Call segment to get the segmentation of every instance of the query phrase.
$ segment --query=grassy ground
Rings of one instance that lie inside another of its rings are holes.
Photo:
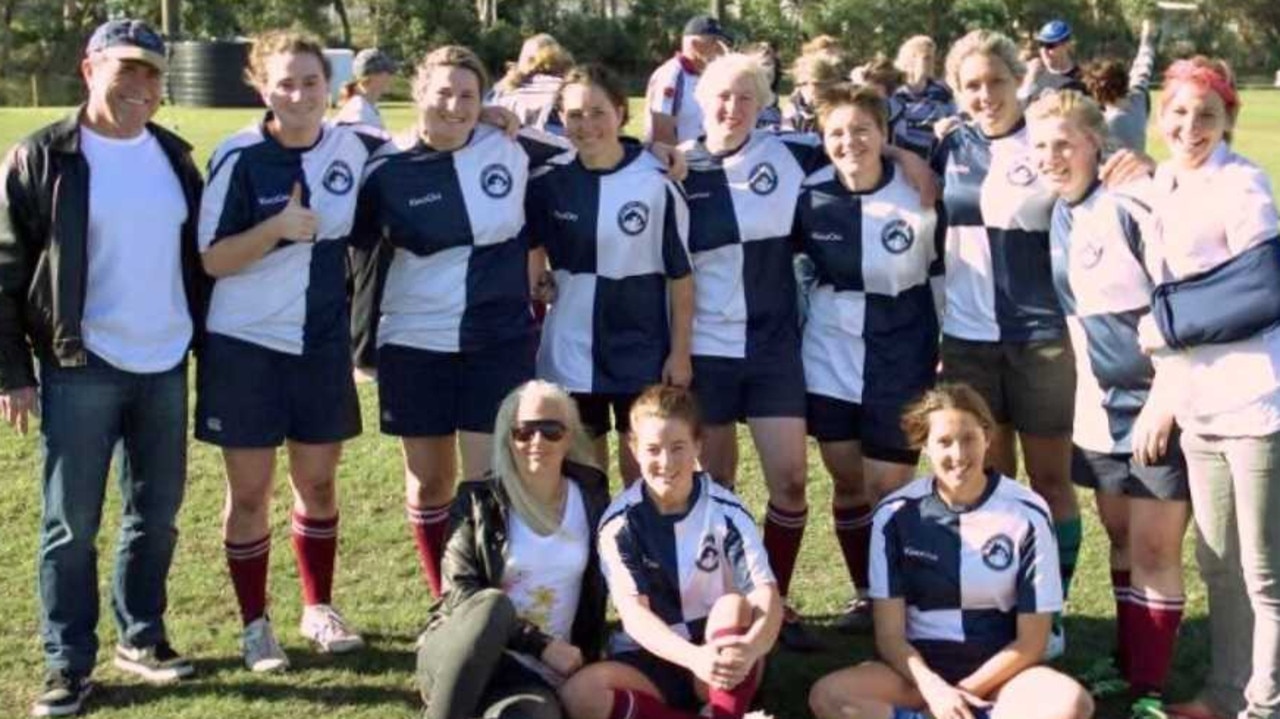
[[[102,689],[92,703],[94,715],[113,719],[152,717],[298,717],[322,713],[334,717],[386,718],[415,716],[412,645],[430,601],[420,579],[403,517],[401,472],[397,444],[376,432],[375,397],[367,386],[360,389],[367,433],[349,445],[341,469],[342,547],[336,591],[337,602],[371,642],[369,649],[355,656],[336,658],[315,654],[298,639],[299,595],[288,542],[287,489],[280,489],[275,510],[271,592],[274,618],[297,669],[283,676],[261,677],[242,670],[238,655],[239,621],[233,594],[225,572],[219,533],[224,480],[219,456],[207,446],[192,442],[187,500],[180,518],[181,540],[170,583],[170,633],[178,647],[198,661],[198,679],[161,690],[137,683],[106,665],[96,674]],[[41,670],[33,576],[38,524],[38,450],[34,438],[17,438],[6,429],[0,433],[0,517],[6,536],[0,543],[0,716],[22,715],[37,690]],[[811,657],[780,655],[763,691],[766,708],[782,718],[805,717],[807,688],[821,673],[871,656],[869,640],[845,638],[826,628],[848,597],[847,579],[829,523],[829,486],[814,450],[810,452],[812,518],[793,587],[794,599],[832,646],[831,652]],[[1067,619],[1069,650],[1062,667],[1079,672],[1110,649],[1113,613],[1103,535],[1094,513],[1087,509],[1086,541]],[[1236,135],[1238,148],[1276,173],[1280,172],[1280,92],[1246,92],[1245,109]],[[1206,651],[1205,603],[1202,585],[1189,570],[1188,611],[1171,686],[1173,697],[1188,697],[1203,674]],[[159,121],[178,130],[194,144],[202,164],[218,139],[255,118],[255,111],[164,109]],[[65,110],[0,110],[0,146],[6,146]],[[760,471],[751,452],[746,450],[740,487],[754,509],[763,507]],[[118,498],[110,492],[99,547],[105,556],[112,554],[119,510]],[[388,124],[399,129],[412,121],[408,107],[388,108]],[[114,637],[105,602],[101,637],[108,648]],[[1101,717],[1121,716],[1119,704],[1103,704]]]

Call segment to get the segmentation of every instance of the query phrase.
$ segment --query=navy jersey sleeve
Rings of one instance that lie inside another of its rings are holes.
[[[790,152],[806,176],[826,166],[829,162],[822,146],[820,137],[815,133],[785,132],[778,135]]]
[[[1022,503],[1028,523],[1018,548],[1018,571],[1016,591],[1016,611],[1020,614],[1039,614],[1060,611],[1063,606],[1063,593],[1055,535],[1049,517],[1047,506],[1037,496],[1038,506],[1027,502]]]
[[[664,270],[668,279],[679,279],[692,274],[692,267],[688,252],[689,216],[687,205],[683,192],[672,182],[667,182],[662,247]]]
[[[642,551],[629,526],[624,511],[602,521],[598,538],[598,551],[602,570],[611,596],[648,596],[652,591],[647,582]]]
[[[957,134],[958,127],[948,132],[936,145],[930,159],[930,165],[938,179],[940,183],[944,182],[946,166]]]
[[[572,152],[573,148],[569,141],[547,132],[530,128],[524,128],[516,135],[516,140],[529,158],[529,167],[532,172],[546,165],[553,159],[568,152]]]
[[[377,328],[386,276],[394,255],[394,248],[382,238],[378,207],[381,201],[377,182],[366,181],[360,191],[350,249],[351,271],[351,345],[354,364],[359,367],[376,367]]]
[[[524,230],[530,249],[537,249],[545,246],[547,232],[545,218],[547,210],[547,173],[540,172],[531,177],[526,189],[525,204],[525,225]]]
[[[198,234],[198,246],[202,252],[222,238],[243,232],[253,227],[255,219],[250,189],[243,178],[243,167],[241,163],[244,153],[240,148],[234,148],[216,154],[210,160],[207,185],[202,196]]]
[[[904,598],[906,594],[906,584],[902,572],[904,565],[901,545],[897,534],[898,514],[905,502],[898,501],[881,505],[874,515],[871,537],[869,575],[870,585],[869,596],[874,599]]]

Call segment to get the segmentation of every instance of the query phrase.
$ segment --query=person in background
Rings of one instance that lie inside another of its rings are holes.
[[[560,135],[564,135],[564,125],[556,104],[565,73],[574,65],[573,56],[550,34],[540,33],[524,40],[517,61],[495,85],[489,102],[508,108],[517,115],[523,127],[530,127]]]
[[[894,126],[893,143],[926,158],[931,156],[940,136],[934,131],[939,121],[954,116],[957,111],[952,92],[944,83],[935,78],[936,46],[933,40],[924,34],[907,39],[899,48],[894,64],[904,75],[903,82],[892,95],[900,107],[899,120]]]
[[[599,531],[599,557],[622,628],[611,639],[609,660],[584,667],[560,691],[572,719],[742,719],[759,685],[765,658],[777,639],[783,606],[754,521],[737,496],[697,468],[701,427],[695,397],[686,389],[659,384],[644,391],[631,407],[631,440],[643,481],[632,483],[607,509]]]
[[[1099,515],[1110,542],[1111,579],[1116,605],[1115,655],[1096,662],[1084,678],[1095,695],[1130,691],[1130,719],[1166,719],[1163,696],[1185,604],[1181,546],[1190,515],[1187,470],[1173,418],[1170,386],[1153,387],[1158,368],[1141,350],[1137,326],[1150,315],[1153,270],[1160,230],[1148,204],[1100,184],[1097,176],[1108,134],[1099,105],[1077,91],[1048,91],[1026,111],[1030,137],[1041,176],[1057,197],[1051,229],[1051,259],[1056,290],[1076,352],[1077,381],[1071,478],[1079,486],[1094,490]]]
[[[871,590],[874,600],[877,658],[824,676],[811,688],[808,705],[818,719],[1004,719],[1090,719],[1094,708],[1092,698],[1075,680],[1041,664],[1054,612],[1063,606],[1053,530],[1045,500],[1012,479],[986,467],[995,421],[980,394],[965,385],[942,384],[927,393],[904,413],[901,426],[914,447],[920,447],[931,463],[932,475],[919,478],[883,500],[875,511],[871,555]]]
[[[795,88],[782,109],[783,116],[782,129],[795,132],[817,133],[816,109],[820,96],[825,89],[846,80],[848,69],[843,54],[822,44],[818,49],[811,50],[798,57],[790,70]]]
[[[353,79],[342,85],[339,96],[340,108],[333,121],[339,124],[360,124],[381,129],[385,128],[377,104],[390,85],[397,68],[396,64],[387,54],[376,48],[367,48],[356,54],[353,65]]]
[[[657,68],[648,81],[645,98],[645,139],[649,142],[674,146],[686,141],[696,139],[702,132],[703,112],[695,98],[695,91],[701,74],[711,61],[727,52],[733,40],[715,17],[699,15],[688,20],[683,29],[680,49],[675,55]]]
[[[113,665],[150,682],[171,682],[194,674],[194,666],[172,647],[165,622],[167,580],[177,541],[176,518],[185,493],[188,421],[187,352],[201,337],[209,282],[199,266],[196,237],[202,179],[185,141],[151,121],[160,105],[166,64],[164,40],[142,21],[123,19],[100,24],[90,38],[78,69],[88,91],[86,102],[72,114],[21,140],[5,157],[0,188],[0,417],[23,435],[33,414],[40,417],[41,513],[37,577],[45,677],[30,713],[37,717],[78,714],[91,689],[98,648],[99,588],[96,541],[113,455],[120,454],[117,477],[123,506],[109,599],[118,632]],[[12,532],[27,524],[13,520]]]
[[[1072,89],[1084,92],[1086,89],[1082,81],[1082,69],[1075,63],[1073,34],[1071,25],[1063,19],[1054,19],[1044,24],[1035,35],[1034,40],[1038,55],[1026,64],[1026,71],[1017,94],[1018,99],[1025,105],[1037,99],[1042,92],[1051,89]]]
[[[467,719],[478,716],[512,719],[558,719],[563,716],[555,690],[584,666],[599,659],[605,633],[606,589],[597,551],[597,528],[609,502],[607,478],[593,463],[592,452],[573,400],[561,387],[535,379],[516,388],[502,402],[496,415],[492,468],[483,478],[462,483],[450,513],[450,526],[442,566],[445,591],[417,644],[417,683],[425,705],[424,719]]]
[[[1086,64],[1083,70],[1082,79],[1088,93],[1103,109],[1111,149],[1117,147],[1146,152],[1146,131],[1151,109],[1150,83],[1154,68],[1156,48],[1149,20],[1142,22],[1139,49],[1128,70],[1118,59],[1099,59]]]

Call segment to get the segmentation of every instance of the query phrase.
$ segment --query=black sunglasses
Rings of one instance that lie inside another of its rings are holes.
[[[556,442],[564,438],[567,433],[568,429],[565,423],[559,420],[551,419],[537,419],[518,422],[511,430],[511,435],[514,440],[520,442],[528,442],[532,440],[535,434],[541,434],[544,439],[551,442]]]

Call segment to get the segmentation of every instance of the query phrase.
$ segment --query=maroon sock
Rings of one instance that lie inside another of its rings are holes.
[[[763,536],[763,543],[781,595],[786,598],[799,551],[808,515],[807,508],[797,511],[782,510],[770,502],[767,507]]]
[[[439,598],[442,592],[442,580],[440,567],[448,524],[451,502],[435,507],[418,507],[406,503],[406,513],[414,539],[422,572],[434,598]]]
[[[235,543],[224,541],[224,550],[231,579],[241,613],[243,623],[246,625],[265,615],[267,599],[266,592],[271,538],[269,534],[261,539],[245,543]]]
[[[1182,619],[1185,602],[1184,597],[1158,597],[1134,587],[1130,595],[1129,642],[1129,681],[1133,696],[1160,695],[1163,691],[1175,649],[1178,631]]]
[[[646,693],[633,690],[621,689],[612,689],[613,703],[608,719],[699,719],[697,714],[669,707],[661,699]]]
[[[1114,570],[1110,572],[1116,611],[1116,619],[1115,628],[1116,632],[1115,653],[1118,668],[1122,676],[1128,677],[1128,658],[1130,637],[1129,633],[1130,611],[1131,574],[1129,570]]]
[[[330,604],[337,546],[338,524],[338,515],[328,519],[308,518],[294,511],[292,525],[292,542],[305,605]]]
[[[833,506],[832,511],[836,536],[850,577],[860,596],[865,596],[869,587],[869,549],[872,519],[871,506],[866,504],[845,508]]]
[[[761,666],[758,662],[745,679],[731,690],[724,690],[709,688],[708,698],[712,719],[741,719],[749,711],[751,702],[759,686],[761,674]],[[746,630],[739,627],[719,630],[713,634],[712,639],[722,636],[741,636]]]

